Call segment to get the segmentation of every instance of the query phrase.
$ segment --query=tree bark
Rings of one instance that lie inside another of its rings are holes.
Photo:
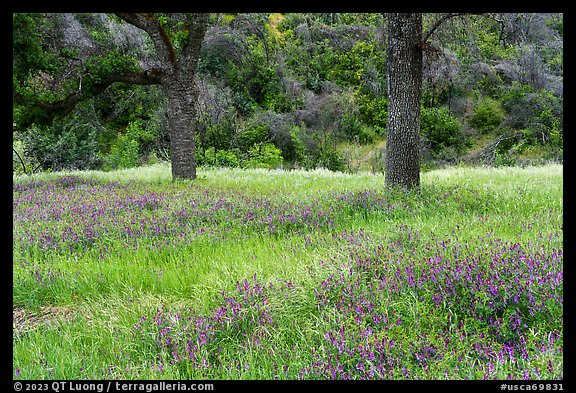
[[[208,14],[204,13],[186,15],[185,29],[188,33],[188,39],[178,57],[167,32],[161,27],[154,14],[117,14],[122,19],[146,31],[152,40],[159,58],[163,72],[160,78],[160,82],[168,99],[167,117],[170,130],[171,160],[173,180],[180,179],[196,179],[196,143],[195,139],[196,109],[198,94],[198,89],[195,82],[195,74],[201,47],[209,22]]]
[[[170,130],[171,159],[172,175],[173,179],[196,179],[196,156],[195,127],[196,109],[195,104],[198,97],[198,90],[193,80],[189,81],[176,80],[171,83],[163,85],[168,99],[167,117]]]
[[[417,189],[420,185],[420,111],[422,76],[422,15],[418,13],[390,13],[388,17],[388,50],[387,55],[388,103],[387,133],[385,183],[387,187],[401,187],[407,189]]]

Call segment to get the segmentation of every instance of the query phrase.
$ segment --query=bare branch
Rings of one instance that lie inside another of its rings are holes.
[[[431,36],[440,26],[443,22],[450,18],[462,15],[464,15],[464,13],[446,13],[437,20],[436,21],[424,35],[423,33],[423,42],[426,42]]]
[[[26,167],[24,162],[20,155],[14,147],[13,149],[13,154],[14,152],[17,156],[20,162],[24,172],[27,176],[29,174]]]

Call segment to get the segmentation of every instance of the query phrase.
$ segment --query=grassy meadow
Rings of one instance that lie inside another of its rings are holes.
[[[325,171],[282,171],[199,168],[197,181],[172,182],[168,164],[110,172],[72,172],[13,177],[13,376],[19,379],[563,379],[563,166],[554,164],[535,167],[469,168],[456,167],[423,172],[420,194],[384,190],[384,176],[370,173],[348,174]]]

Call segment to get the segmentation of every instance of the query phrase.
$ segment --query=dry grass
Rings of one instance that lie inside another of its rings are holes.
[[[44,306],[35,311],[32,311],[21,308],[13,308],[13,333],[18,335],[40,328],[56,324],[63,320],[70,320],[77,312],[68,307]]]

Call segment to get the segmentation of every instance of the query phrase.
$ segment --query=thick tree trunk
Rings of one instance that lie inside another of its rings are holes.
[[[388,51],[387,55],[388,99],[387,137],[385,181],[387,187],[395,187],[400,186],[407,189],[419,188],[420,182],[420,111],[422,76],[422,16],[418,13],[396,13],[388,15]]]
[[[168,99],[168,104],[167,113],[170,130],[171,157],[172,173],[173,179],[196,179],[196,153],[195,132],[196,104],[198,96],[198,90],[194,81],[189,78],[179,78],[171,81],[164,86]]]
[[[209,13],[186,14],[183,27],[188,35],[188,40],[183,46],[180,51],[176,51],[174,44],[169,35],[159,22],[155,14],[137,13],[118,13],[117,15],[127,22],[147,32],[155,47],[160,64],[159,77],[159,82],[162,86],[168,99],[167,115],[170,131],[172,179],[196,179],[196,153],[195,130],[198,89],[194,80],[201,47],[209,22]]]

